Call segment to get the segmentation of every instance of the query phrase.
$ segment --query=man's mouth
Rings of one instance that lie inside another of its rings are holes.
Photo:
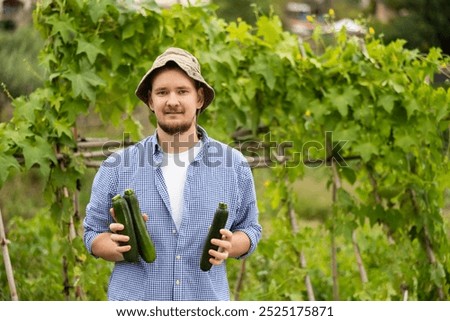
[[[169,110],[164,113],[166,114],[183,114],[184,112],[180,110],[181,111],[173,110]]]

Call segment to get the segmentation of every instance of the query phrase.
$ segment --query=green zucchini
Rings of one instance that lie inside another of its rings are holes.
[[[138,250],[141,257],[148,263],[154,262],[156,258],[156,252],[154,244],[148,231],[147,230],[146,225],[141,213],[139,204],[136,195],[132,189],[127,189],[124,193],[124,198],[128,204],[133,221],[136,237],[138,245]]]
[[[115,217],[117,222],[124,225],[124,229],[117,232],[120,234],[129,236],[129,242],[121,242],[120,245],[130,245],[131,249],[128,251],[123,253],[124,259],[129,262],[137,262],[139,259],[138,247],[133,224],[132,219],[128,205],[124,198],[119,194],[112,198],[112,204],[114,211]]]
[[[210,249],[216,250],[217,252],[218,246],[211,243],[212,238],[221,239],[222,235],[220,233],[220,229],[224,228],[226,224],[228,217],[228,213],[227,204],[220,202],[215,212],[213,220],[206,239],[204,245],[202,254],[200,262],[200,269],[206,272],[212,267],[212,263],[209,262],[209,260],[212,256],[208,253]]]

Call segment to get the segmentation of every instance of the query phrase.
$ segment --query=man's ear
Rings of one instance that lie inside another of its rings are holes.
[[[197,109],[201,109],[203,107],[204,103],[204,88],[202,87],[200,87],[197,92],[198,96],[198,101],[199,105],[198,105]]]
[[[153,102],[151,98],[151,92],[149,89],[147,99],[148,100],[148,104],[147,104],[150,110],[154,113]]]
[[[150,111],[154,113],[155,113],[153,106],[150,100],[149,101],[148,106]]]

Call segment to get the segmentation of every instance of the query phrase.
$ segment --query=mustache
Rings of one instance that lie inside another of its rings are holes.
[[[185,112],[184,108],[180,107],[167,107],[163,109],[163,112],[166,113],[183,113]]]

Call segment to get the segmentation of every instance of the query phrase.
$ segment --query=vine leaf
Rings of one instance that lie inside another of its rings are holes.
[[[409,99],[405,99],[405,103],[404,105],[407,112],[408,118],[409,119],[415,111],[419,111],[420,109],[419,105],[416,99],[412,98],[407,98]]]
[[[410,135],[406,133],[400,133],[396,135],[395,145],[401,148],[403,151],[408,152],[411,150],[411,146],[413,146],[417,145],[416,142],[416,140]]]
[[[75,97],[80,96],[84,98],[88,98],[91,101],[95,101],[96,96],[95,89],[96,86],[102,86],[106,83],[99,77],[97,75],[94,71],[90,70],[83,70],[79,73],[77,73],[70,71],[63,76],[72,82],[72,86],[73,92]]]
[[[330,89],[326,95],[330,101],[333,106],[337,108],[342,117],[347,117],[348,113],[348,107],[354,104],[355,100],[359,93],[359,91],[350,86],[344,88],[341,94],[340,89],[335,87]]]
[[[282,32],[281,25],[278,19],[273,18],[271,19],[268,17],[262,16],[257,22],[258,29],[257,34],[260,37],[266,42],[272,46],[277,45],[279,42],[281,37],[280,36]]]
[[[28,171],[33,165],[39,165],[40,169],[44,176],[48,176],[50,169],[50,162],[55,163],[57,162],[53,148],[51,143],[47,141],[43,138],[39,136],[35,136],[33,140],[25,140],[18,144],[22,149],[23,154],[25,161],[25,167]]]
[[[73,19],[73,18],[63,14],[64,15],[56,16],[52,16],[47,19],[47,21],[51,26],[52,24],[52,31],[50,35],[54,36],[59,33],[61,36],[61,38],[64,42],[69,43],[76,33],[76,31],[72,23]]]
[[[11,169],[15,169],[20,170],[20,166],[18,162],[14,156],[1,153],[0,154],[0,187],[1,187],[8,177],[10,173]]]
[[[395,100],[396,100],[395,96],[387,94],[388,95],[383,95],[378,98],[378,106],[381,106],[384,110],[390,114],[391,114],[392,111],[394,107]]]
[[[92,41],[87,41],[84,39],[79,39],[78,42],[77,54],[84,53],[86,54],[88,59],[91,64],[94,64],[96,59],[99,54],[104,54],[104,52],[101,48],[101,47],[103,40],[96,38],[98,39],[96,39]]]
[[[376,155],[378,154],[378,150],[376,146],[373,143],[369,142],[365,142],[354,147],[354,152],[358,153],[360,155],[364,162],[367,162],[371,159],[372,155]]]
[[[111,5],[110,1],[88,1],[89,10],[89,14],[93,22],[96,23],[100,20],[100,18],[106,15],[108,11],[107,7]]]
[[[251,66],[249,71],[253,73],[261,75],[264,79],[269,89],[273,90],[275,88],[276,80],[276,76],[274,70],[274,68],[268,68],[267,66],[271,65],[270,59],[267,55],[259,54],[254,58],[254,64]]]

